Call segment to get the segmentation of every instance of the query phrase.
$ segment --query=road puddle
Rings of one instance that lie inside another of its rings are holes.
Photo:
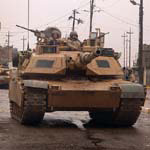
[[[88,112],[56,112],[52,113],[47,113],[44,118],[44,124],[51,126],[60,127],[76,127],[80,129],[81,130],[86,130],[84,126],[84,124],[89,122],[90,118],[88,114]]]

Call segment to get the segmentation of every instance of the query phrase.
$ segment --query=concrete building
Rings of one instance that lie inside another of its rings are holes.
[[[10,62],[12,62],[12,57],[13,47],[8,47],[10,48],[6,47],[1,47],[0,45],[0,63],[4,64]]]
[[[143,58],[144,72],[144,79],[145,85],[150,86],[150,45],[144,44],[143,47]]]
[[[0,45],[0,64],[10,64],[11,65],[13,61],[13,65],[16,65],[14,64],[18,63],[18,52],[17,48],[13,48],[12,46],[8,48],[7,46],[5,47],[1,47]]]

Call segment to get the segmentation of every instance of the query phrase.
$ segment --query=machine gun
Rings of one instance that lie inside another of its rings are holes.
[[[46,37],[46,33],[45,35],[44,31],[35,30],[26,28],[18,25],[15,25],[18,27],[31,32],[35,34],[34,35],[37,37],[37,41],[40,42],[44,39],[47,39],[49,37]]]
[[[104,36],[110,34],[110,32],[109,32],[101,34],[98,38],[106,37]]]
[[[49,41],[53,39],[52,36],[53,33],[56,33],[58,36],[58,38],[61,38],[61,31],[55,27],[49,27],[47,28],[43,31],[36,30],[30,29],[17,25],[16,26],[18,27],[31,32],[34,33],[34,34],[37,38],[38,43]]]

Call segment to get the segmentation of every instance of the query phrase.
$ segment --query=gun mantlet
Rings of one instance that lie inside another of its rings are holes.
[[[86,67],[89,63],[93,62],[91,61],[97,57],[101,56],[101,52],[100,50],[96,50],[96,51],[89,53],[85,53],[81,52],[77,54],[79,55],[77,55],[76,59],[71,58],[73,57],[67,56],[67,64],[68,68],[72,70],[74,69],[78,69],[82,70],[86,69]]]

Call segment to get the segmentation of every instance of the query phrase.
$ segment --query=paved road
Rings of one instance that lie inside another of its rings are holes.
[[[57,112],[50,114],[46,114],[43,122],[40,126],[36,127],[23,126],[19,125],[15,120],[10,119],[9,111],[8,98],[8,90],[0,90],[0,150],[150,150],[150,114],[142,113],[137,123],[131,128],[117,128],[95,127],[89,127],[88,124],[84,128],[83,124],[89,121],[89,116],[87,112]],[[147,100],[145,107],[150,107],[150,100]],[[150,91],[148,95],[150,96]]]

